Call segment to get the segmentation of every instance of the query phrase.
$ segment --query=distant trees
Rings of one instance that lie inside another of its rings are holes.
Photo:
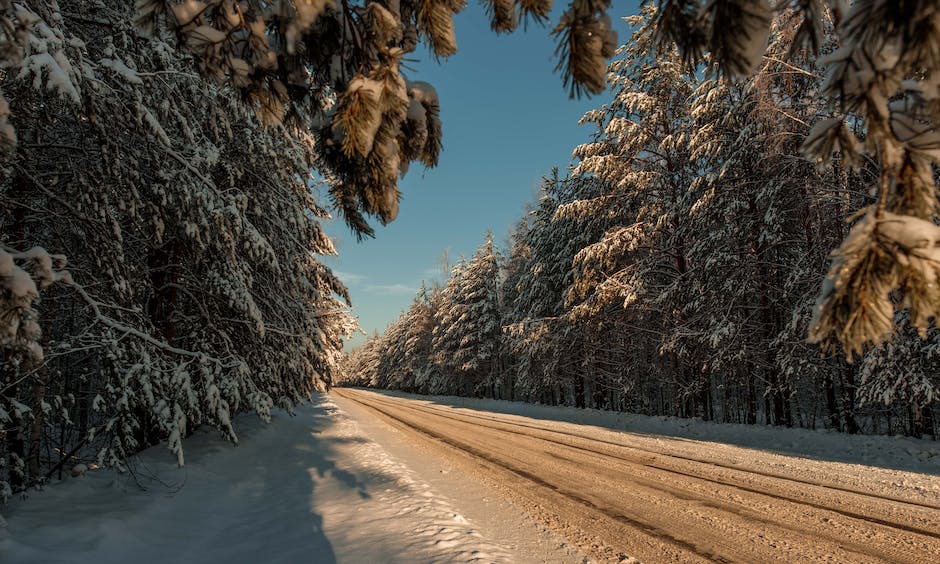
[[[501,352],[501,391],[482,389],[487,396],[735,422],[834,428],[849,432],[937,433],[939,383],[933,324],[921,341],[905,309],[890,321],[902,327],[884,348],[857,350],[854,364],[843,354],[822,355],[805,337],[820,318],[816,298],[831,250],[850,233],[847,221],[878,199],[869,190],[882,179],[883,166],[876,158],[832,156],[823,168],[803,157],[806,141],[819,133],[813,122],[841,114],[821,96],[827,86],[813,57],[798,49],[806,30],[802,12],[786,11],[774,18],[765,57],[755,62],[748,77],[731,83],[707,72],[689,75],[683,53],[660,43],[664,14],[649,3],[641,15],[628,20],[635,31],[610,67],[611,103],[588,113],[583,121],[597,127],[592,141],[574,150],[578,163],[568,177],[546,179],[539,199],[513,230],[498,278],[503,333],[496,339]],[[433,358],[436,382],[419,392],[468,394],[470,380],[451,363],[456,351],[442,347]],[[439,315],[431,332],[453,334],[479,321],[471,317]],[[467,267],[460,267],[440,291],[442,301],[455,300]],[[853,135],[866,135],[862,121],[849,121],[844,127]],[[824,28],[819,49],[831,49],[836,38]],[[410,325],[407,315],[396,323]]]
[[[500,337],[502,326],[498,290],[498,259],[491,233],[487,233],[484,242],[467,263],[460,277],[458,291],[451,295],[454,299],[450,303],[443,301],[442,308],[450,308],[453,320],[449,337],[454,340],[453,353],[449,358],[461,376],[461,381],[470,388],[471,393],[493,395],[499,383],[497,379]]]
[[[499,378],[501,372],[499,368],[502,320],[498,291],[498,255],[490,233],[469,261],[462,259],[453,267],[446,285],[434,287],[422,286],[409,309],[380,336],[376,335],[348,356],[343,381],[424,393],[475,395],[491,397],[506,388]]]

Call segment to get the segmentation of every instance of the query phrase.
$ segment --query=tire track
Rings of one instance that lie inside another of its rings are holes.
[[[621,456],[616,454],[501,427],[481,424],[480,426],[520,436],[529,437],[581,451],[617,459],[628,463],[637,464],[684,477],[706,481],[717,485],[726,486],[788,502],[807,506],[817,509],[837,513],[849,518],[861,520],[891,528],[940,540],[940,530],[928,529],[860,513],[835,506],[791,497],[729,481],[655,464],[655,460],[644,461],[640,459]],[[513,427],[522,427],[542,433],[551,433],[574,437],[591,442],[598,442],[621,449],[639,451],[659,457],[669,457],[708,466],[712,463],[681,456],[676,456],[634,446],[584,436],[579,434],[538,427],[530,425],[505,422],[468,414],[439,413],[444,410],[424,406],[418,408],[381,400],[373,400],[377,403],[393,407],[414,410],[418,412],[437,411],[436,416],[451,420],[465,422],[461,417],[486,420]],[[730,465],[714,464],[719,467],[731,470],[823,489],[832,489],[876,500],[928,509],[937,511],[934,518],[940,518],[940,508],[930,505],[838,487],[833,488],[813,482],[794,479],[747,469],[740,469]]]
[[[409,431],[418,433],[431,440],[445,444],[464,453],[498,467],[528,481],[572,500],[576,503],[616,521],[638,530],[658,541],[665,541],[682,550],[713,562],[732,562],[706,550],[700,550],[694,544],[675,537],[660,528],[615,511],[600,506],[594,502],[574,492],[570,492],[544,480],[531,472],[507,463],[478,449],[408,421],[387,411],[376,408],[373,404],[334,390],[340,396],[397,423]]]

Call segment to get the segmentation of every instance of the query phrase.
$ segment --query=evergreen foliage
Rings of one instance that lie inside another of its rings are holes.
[[[769,0],[728,0],[714,3],[701,0],[659,0],[655,30],[662,44],[677,46],[690,67],[710,59],[720,74],[743,79],[767,60],[781,62],[790,54],[808,58],[816,63],[815,73],[823,78],[815,87],[830,116],[811,120],[813,127],[803,140],[802,154],[820,163],[831,163],[835,152],[846,165],[876,165],[879,179],[870,186],[878,198],[860,210],[855,224],[836,250],[810,326],[810,337],[831,351],[839,347],[851,358],[892,337],[900,314],[924,336],[940,312],[940,291],[936,282],[940,266],[935,249],[939,235],[934,167],[939,161],[940,94],[936,86],[940,63],[936,54],[940,48],[939,6],[933,0],[859,0],[854,2],[814,0],[774,3],[790,24],[784,33],[790,37],[788,51],[765,54],[774,13]]]
[[[467,4],[459,0],[136,0],[133,33],[138,41],[147,41],[135,29],[159,42],[188,52],[196,69],[206,78],[231,88],[265,125],[281,123],[311,131],[320,155],[319,167],[328,179],[331,199],[351,228],[361,237],[375,234],[366,217],[373,216],[384,224],[397,218],[400,195],[396,182],[414,160],[435,167],[442,145],[438,97],[431,84],[406,80],[400,70],[403,59],[425,41],[434,58],[446,58],[458,52],[453,19]],[[28,76],[76,104],[81,104],[81,90],[68,78],[78,71],[51,39],[60,29],[61,12],[57,0],[30,0],[19,3],[3,0],[0,4],[0,65]],[[617,42],[608,14],[610,0],[573,0],[551,33],[557,38],[558,69],[573,96],[603,91],[607,60]],[[552,0],[504,0],[485,3],[495,32],[512,32],[521,20],[546,21]],[[0,94],[0,144],[14,145],[16,133],[10,123],[11,107]],[[110,1],[106,4],[126,12],[126,2]],[[122,52],[118,49],[113,70],[120,73]],[[78,16],[85,3],[68,7]]]

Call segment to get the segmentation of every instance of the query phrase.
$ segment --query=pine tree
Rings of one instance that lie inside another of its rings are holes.
[[[462,278],[466,269],[466,262],[462,257],[452,268],[450,277],[440,292],[438,304],[434,314],[434,326],[432,332],[432,352],[431,357],[435,365],[436,378],[431,379],[429,392],[433,394],[467,394],[455,357],[460,347],[462,317],[464,313],[461,292]]]
[[[384,346],[384,338],[376,331],[369,339],[346,355],[343,364],[343,370],[338,382],[340,385],[373,387],[378,386],[382,346]]]
[[[458,333],[454,336],[459,342],[452,359],[461,375],[462,385],[478,395],[493,397],[498,380],[499,345],[502,325],[498,292],[499,261],[491,232],[487,231],[484,241],[472,256],[462,274],[460,284]]]
[[[428,393],[431,379],[435,376],[434,364],[431,360],[436,300],[436,291],[423,283],[406,315],[405,348],[403,363],[403,369],[409,376],[410,385],[405,387],[405,391],[416,391],[420,393]]]
[[[899,338],[867,354],[860,364],[859,401],[878,409],[886,410],[891,416],[891,407],[900,405],[907,408],[896,420],[895,426],[887,425],[884,430],[890,433],[903,433],[918,437],[928,434],[936,437],[938,429],[935,410],[930,407],[936,404],[940,398],[940,365],[938,365],[940,337],[936,328],[931,328],[926,339],[921,339],[913,329],[908,328]],[[903,324],[908,320],[900,319],[898,323]]]
[[[406,351],[406,335],[408,319],[406,313],[402,312],[400,316],[387,327],[383,337],[383,345],[380,351],[376,387],[388,389],[402,389],[406,386],[410,376],[404,369],[404,359]]]
[[[595,196],[601,184],[594,179],[574,178],[559,178],[557,171],[544,180],[538,206],[531,211],[523,229],[517,229],[510,253],[509,266],[502,292],[505,296],[507,343],[512,352],[512,366],[517,396],[532,400],[578,404],[590,403],[593,379],[581,374],[592,351],[592,344],[584,332],[586,325],[568,320],[565,299],[573,284],[572,260],[577,252],[603,232],[598,226],[566,216],[559,217],[559,209],[579,196],[587,197]]]
[[[569,299],[580,301],[581,315],[596,316],[616,305],[628,309],[630,323],[649,327],[652,335],[662,336],[654,346],[659,385],[671,388],[665,397],[676,398],[663,408],[678,415],[690,415],[702,407],[696,405],[703,383],[689,365],[689,358],[696,354],[681,337],[686,320],[681,306],[689,297],[689,249],[695,237],[687,219],[695,195],[690,189],[697,172],[688,142],[693,131],[688,103],[695,87],[694,78],[685,75],[677,52],[655,52],[654,9],[647,4],[643,15],[626,20],[635,29],[629,41],[618,53],[619,58],[611,66],[611,82],[615,98],[610,105],[588,113],[582,121],[597,124],[595,140],[574,150],[580,161],[574,173],[595,176],[606,183],[607,191],[596,197],[568,204],[564,213],[578,218],[611,215],[614,222],[600,241],[581,250],[575,258],[576,280]]]

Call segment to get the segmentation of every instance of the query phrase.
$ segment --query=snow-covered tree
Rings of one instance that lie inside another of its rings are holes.
[[[434,323],[432,331],[432,340],[431,357],[436,367],[437,377],[432,379],[429,391],[433,394],[460,393],[467,393],[472,390],[465,388],[459,374],[459,369],[455,356],[460,347],[461,335],[461,318],[464,313],[461,298],[462,278],[466,269],[466,261],[462,256],[451,270],[450,277],[440,290],[437,307],[434,313]]]
[[[407,312],[402,312],[398,319],[388,326],[383,336],[384,345],[380,352],[376,386],[381,388],[402,389],[410,382],[409,376],[403,369],[405,358],[406,344]]]
[[[867,354],[860,364],[859,399],[873,409],[884,409],[887,422],[883,429],[889,432],[902,432],[919,437],[925,434],[936,435],[937,424],[935,410],[931,407],[940,401],[940,334],[933,326],[929,331],[926,339],[922,339],[910,328],[897,339]],[[891,408],[899,405],[907,407],[906,412],[893,413]],[[895,423],[891,424],[892,413]]]
[[[9,116],[20,143],[0,157],[4,166],[0,187],[0,244],[13,263],[3,274],[17,280],[12,310],[3,292],[4,320],[13,315],[36,341],[31,306],[43,323],[43,363],[18,363],[5,342],[0,360],[0,392],[6,433],[0,448],[15,489],[39,481],[79,458],[120,466],[131,453],[162,439],[183,462],[182,438],[199,424],[212,424],[234,440],[231,416],[250,409],[265,418],[275,405],[287,407],[328,385],[340,359],[341,339],[356,326],[345,310],[346,289],[314,256],[336,252],[318,223],[328,213],[318,201],[316,138],[308,131],[288,124],[265,128],[228,88],[205,81],[172,45],[156,39],[141,40],[133,24],[133,7],[122,3],[76,2],[63,14],[55,2],[14,4],[18,22],[31,21],[18,72],[5,72],[1,88],[18,109]],[[20,273],[28,270],[41,284],[56,279],[37,306]],[[60,259],[42,248],[68,255],[70,277],[56,271]],[[26,476],[16,476],[11,468],[27,457]]]
[[[430,388],[430,383],[436,374],[435,366],[431,358],[432,353],[434,322],[437,299],[437,292],[435,288],[429,286],[423,283],[406,315],[405,348],[403,363],[403,368],[408,375],[410,385],[406,385],[405,390],[427,393]]]
[[[354,349],[346,355],[343,364],[342,374],[338,380],[338,385],[374,387],[378,385],[381,348],[384,344],[382,336],[375,332],[364,344]]]
[[[596,366],[588,366],[597,343],[592,341],[587,333],[595,328],[589,324],[573,322],[567,316],[565,298],[573,282],[572,262],[574,255],[603,232],[598,221],[583,221],[567,216],[559,216],[559,209],[579,197],[594,197],[600,191],[601,183],[595,179],[581,178],[559,178],[557,170],[544,180],[537,205],[515,232],[507,260],[507,270],[503,284],[506,341],[511,353],[511,364],[506,368],[514,372],[515,397],[555,403],[591,404],[596,381]]]
[[[499,260],[492,235],[488,230],[483,242],[468,261],[460,279],[457,331],[454,336],[459,342],[452,359],[460,373],[464,386],[469,386],[473,393],[491,397],[495,394],[498,381],[500,336],[502,327],[498,290]]]
[[[689,415],[695,412],[703,382],[688,364],[694,353],[681,338],[681,328],[688,322],[681,307],[688,298],[689,249],[696,236],[687,220],[695,196],[690,187],[698,172],[691,158],[690,138],[693,132],[689,104],[696,83],[686,74],[676,51],[655,51],[654,9],[647,4],[642,15],[626,20],[635,29],[628,43],[618,51],[618,59],[612,63],[610,79],[614,95],[612,103],[587,114],[582,121],[597,124],[595,140],[576,149],[574,154],[580,161],[574,173],[594,176],[605,183],[608,189],[596,197],[581,199],[565,206],[561,213],[576,218],[611,216],[611,225],[601,240],[580,250],[574,259],[576,278],[568,300],[579,302],[575,315],[594,316],[619,308],[627,308],[632,324],[649,327],[650,335],[662,335],[656,342],[658,385],[669,387],[671,413]]]
[[[818,283],[824,252],[812,244],[818,216],[812,211],[825,203],[817,197],[826,187],[837,193],[832,176],[823,177],[797,152],[809,129],[807,121],[822,110],[817,102],[818,82],[810,66],[797,60],[783,63],[796,29],[792,16],[777,19],[767,59],[752,78],[739,85],[713,79],[703,80],[694,94],[691,111],[695,121],[690,139],[695,164],[701,172],[690,189],[697,197],[688,220],[697,236],[690,248],[690,294],[683,310],[688,320],[683,338],[700,350],[697,356],[707,359],[696,368],[706,375],[705,399],[717,409],[744,414],[743,421],[755,422],[762,411],[768,423],[790,424],[792,420],[792,374],[778,365],[778,346],[791,346],[776,339],[790,319],[794,304]],[[842,213],[832,218],[837,225]]]

